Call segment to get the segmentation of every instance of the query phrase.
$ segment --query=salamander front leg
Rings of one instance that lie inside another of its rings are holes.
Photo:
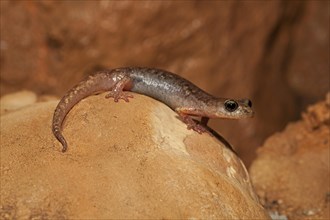
[[[131,79],[127,77],[124,77],[124,78],[117,82],[112,89],[105,97],[106,98],[114,98],[114,101],[117,102],[121,99],[126,100],[124,101],[129,102],[129,98],[133,98],[133,96],[131,93],[123,91],[125,87],[126,88],[129,87],[131,83]]]
[[[207,117],[202,117],[201,120],[201,125],[206,126],[207,126],[208,120],[209,122],[209,118]]]
[[[187,125],[187,129],[192,129],[197,132],[201,134],[205,132],[207,132],[207,130],[201,123],[197,123],[189,114],[185,113],[180,109],[176,109],[176,111],[178,114],[181,120]],[[205,123],[204,125],[206,125]]]

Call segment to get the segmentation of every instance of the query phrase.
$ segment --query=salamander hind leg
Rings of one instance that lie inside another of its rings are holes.
[[[129,98],[133,98],[133,94],[132,96],[129,92],[119,91],[120,92],[115,91],[111,91],[104,97],[107,98],[114,98],[114,101],[117,102],[118,102],[120,98],[121,99],[126,100],[124,101],[129,102]]]
[[[185,113],[186,111],[181,110],[183,109],[176,109],[176,111],[178,114],[181,120],[187,125],[187,129],[191,129],[201,134],[205,132],[207,132],[207,130],[202,124],[198,123],[194,120],[193,119],[189,114]]]
[[[115,84],[111,90],[105,97],[106,98],[114,98],[114,101],[117,102],[121,99],[126,100],[124,101],[129,102],[129,98],[133,98],[133,95],[128,92],[123,91],[125,87],[126,88],[130,88],[129,87],[131,83],[131,79],[127,77],[125,77],[119,81]]]

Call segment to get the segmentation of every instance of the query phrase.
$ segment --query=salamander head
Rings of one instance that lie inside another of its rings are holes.
[[[218,102],[216,111],[214,115],[218,118],[224,118],[237,119],[244,118],[253,117],[254,113],[251,107],[252,107],[252,103],[250,100],[246,99],[239,100],[227,99],[222,99]]]

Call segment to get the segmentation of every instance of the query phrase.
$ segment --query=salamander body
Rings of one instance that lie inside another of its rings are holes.
[[[132,67],[130,68],[120,68],[98,72],[90,76],[75,86],[64,95],[57,106],[54,113],[52,127],[53,133],[63,146],[62,150],[64,153],[67,149],[67,143],[62,133],[62,124],[68,112],[81,100],[88,96],[105,91],[109,91],[105,98],[114,98],[115,103],[122,99],[128,102],[133,95],[125,91],[130,91],[149,96],[164,103],[177,112],[183,122],[187,123],[187,128],[201,133],[206,131],[205,126],[210,118],[224,118],[237,119],[251,117],[253,116],[252,105],[251,101],[247,99],[238,100],[214,97],[187,80],[173,73],[158,69],[150,68]],[[202,118],[201,123],[196,123],[190,116],[198,116]]]

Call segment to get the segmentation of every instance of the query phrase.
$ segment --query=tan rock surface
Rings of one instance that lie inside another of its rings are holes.
[[[289,124],[283,132],[274,135],[267,139],[263,147],[258,150],[258,157],[253,163],[250,169],[251,176],[258,195],[260,196],[265,207],[270,211],[286,216],[290,219],[330,219],[330,113],[330,94],[328,94],[327,99],[308,108],[307,112],[303,114],[303,120]]]
[[[61,154],[61,147],[51,132],[52,113],[58,101],[39,103],[5,115],[1,116],[1,205],[0,210],[2,219],[22,218],[128,218],[132,219],[141,218],[217,218],[236,219],[269,218],[258,202],[252,189],[247,172],[239,159],[218,141],[207,134],[200,135],[192,131],[187,130],[185,126],[168,107],[147,97],[135,94],[135,98],[128,103],[122,101],[116,104],[111,100],[104,99],[104,94],[88,97],[73,108],[64,124],[64,133],[69,145],[68,152]]]
[[[37,100],[37,96],[34,92],[26,90],[21,90],[23,91],[20,91],[2,96],[0,100],[0,115],[2,115],[8,112],[9,112],[34,104]]]

